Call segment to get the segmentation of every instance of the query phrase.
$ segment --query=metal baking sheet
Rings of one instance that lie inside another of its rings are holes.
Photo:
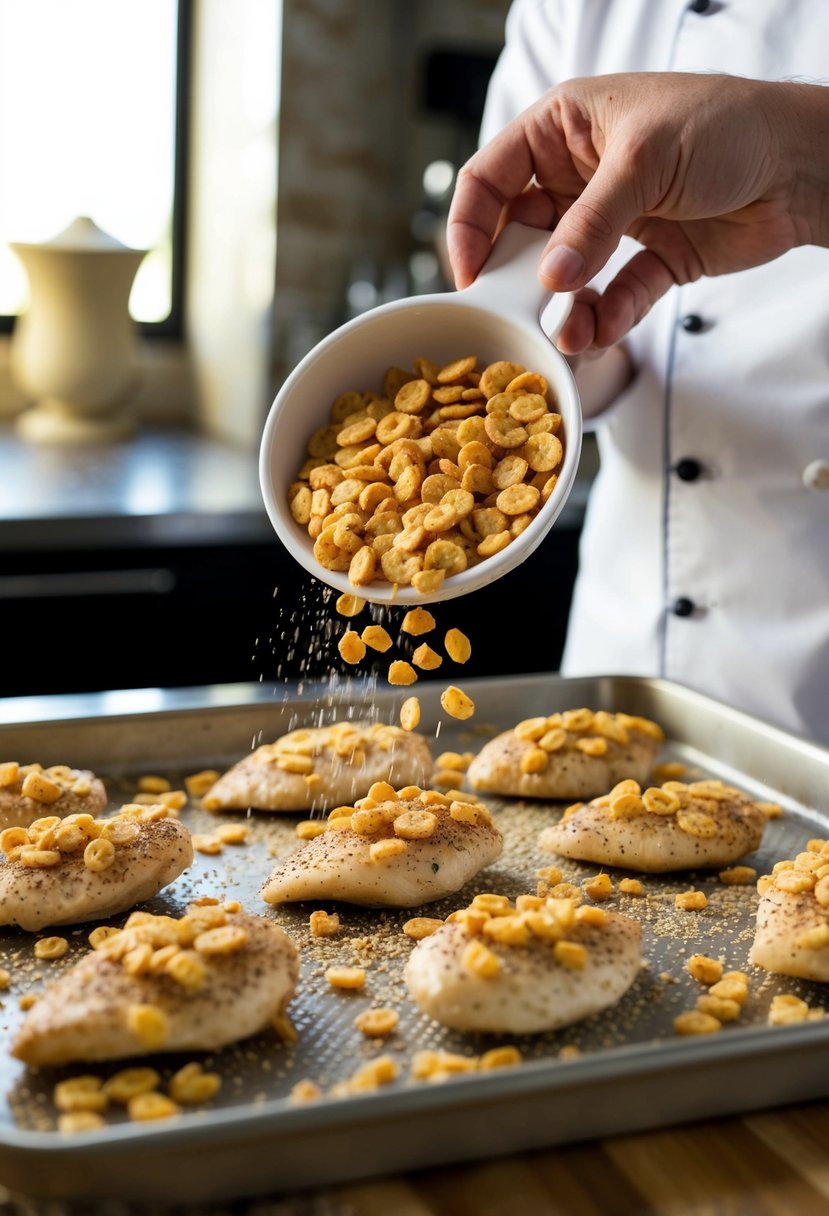
[[[407,1003],[400,973],[410,946],[399,927],[415,911],[372,911],[339,905],[343,927],[337,939],[311,939],[307,915],[318,903],[269,909],[258,894],[276,855],[296,846],[294,827],[301,815],[227,815],[251,823],[251,842],[214,858],[198,854],[193,868],[147,906],[178,913],[195,894],[219,894],[276,919],[296,939],[303,956],[300,988],[290,1011],[300,1037],[292,1048],[265,1034],[205,1059],[224,1079],[219,1096],[208,1106],[160,1123],[134,1124],[112,1115],[105,1130],[69,1137],[55,1130],[54,1081],[89,1070],[106,1077],[123,1064],[33,1072],[0,1056],[0,1183],[31,1196],[182,1203],[250,1196],[450,1163],[822,1097],[829,1089],[829,1018],[790,1027],[768,1027],[767,1008],[775,992],[795,992],[817,1008],[826,996],[821,986],[767,974],[746,965],[757,898],[754,887],[725,887],[713,872],[646,877],[647,899],[614,896],[608,905],[642,920],[645,967],[630,992],[612,1009],[558,1033],[523,1037],[466,1035],[441,1029]],[[400,695],[367,682],[312,687],[250,685],[0,702],[0,757],[92,768],[106,779],[113,808],[131,797],[139,774],[161,773],[178,787],[185,775],[206,767],[222,768],[292,727],[350,716],[395,721]],[[761,849],[747,861],[761,873],[814,837],[829,834],[829,752],[668,681],[608,676],[589,680],[542,675],[463,682],[478,707],[470,724],[440,718],[440,681],[421,682],[422,728],[436,749],[477,750],[488,736],[524,717],[583,705],[645,715],[661,723],[667,736],[660,760],[682,760],[693,774],[734,782],[757,798],[781,802],[785,814],[769,823]],[[457,895],[423,908],[426,915],[445,915],[483,889],[514,895],[535,889],[537,868],[555,862],[536,848],[538,832],[560,812],[561,804],[489,799],[505,835],[504,856]],[[750,998],[741,1018],[713,1037],[679,1038],[671,1026],[676,1013],[693,1006],[700,987],[685,973],[685,959],[696,951],[725,958],[726,967],[750,971]],[[19,996],[38,989],[85,948],[88,926],[63,931],[73,944],[68,957],[55,964],[33,960],[30,934],[0,930],[0,961],[14,976],[0,1011],[6,1043],[21,1020]],[[501,1042],[515,1042],[525,1056],[521,1067],[430,1084],[409,1077],[414,1051],[440,1047],[472,1056]],[[375,1093],[296,1106],[287,1099],[292,1084],[306,1077],[328,1086],[350,1075],[361,1062],[386,1051],[399,1062],[399,1080]],[[353,1025],[356,1013],[383,1003],[401,1013],[399,1031],[383,1044],[368,1043]],[[332,962],[364,964],[369,975],[363,993],[332,993],[321,973]],[[710,906],[700,913],[675,913],[673,895],[692,886],[707,891]],[[215,829],[218,817],[190,808],[181,815],[195,831]],[[564,877],[579,882],[598,868],[561,860]],[[152,1061],[166,1078],[185,1060],[182,1056]]]

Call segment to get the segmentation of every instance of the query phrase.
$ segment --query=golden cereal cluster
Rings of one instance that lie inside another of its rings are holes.
[[[247,931],[232,919],[232,911],[238,911],[238,905],[221,905],[216,901],[205,899],[192,903],[182,918],[133,911],[122,930],[101,927],[90,934],[90,943],[95,951],[108,960],[119,963],[128,974],[136,976],[168,976],[181,988],[188,992],[197,992],[207,980],[210,958],[242,951],[249,939]],[[166,1017],[160,1008],[150,1005],[131,1006],[129,1017],[131,1028],[143,1046],[150,1050],[163,1046],[167,1035]]]
[[[297,835],[302,839],[310,839],[324,833],[349,831],[370,841],[369,854],[372,861],[380,862],[405,853],[410,842],[426,839],[435,834],[442,821],[449,819],[466,825],[493,828],[492,814],[474,795],[454,789],[445,793],[412,785],[395,790],[388,782],[380,781],[372,785],[367,796],[357,800],[353,806],[340,806],[333,809],[326,820],[305,820],[297,825]]]
[[[796,946],[803,949],[821,949],[829,945],[829,921],[825,918],[829,909],[829,841],[822,839],[811,839],[806,850],[797,854],[795,858],[778,861],[774,866],[771,874],[762,876],[758,881],[758,890],[761,895],[772,889],[814,901],[815,911],[819,916],[817,923],[802,932],[795,942]]]
[[[532,745],[522,755],[520,765],[523,773],[541,773],[547,770],[552,753],[567,750],[577,750],[589,756],[600,757],[631,744],[631,733],[640,733],[660,742],[665,735],[657,724],[647,719],[625,714],[579,708],[549,715],[530,718],[517,723],[513,732],[517,738]]]
[[[461,925],[470,939],[462,955],[462,964],[470,972],[480,978],[487,979],[498,977],[502,968],[502,962],[492,945],[520,948],[543,944],[550,946],[553,959],[562,966],[575,971],[583,970],[589,957],[585,945],[572,939],[572,935],[582,926],[603,926],[607,921],[606,912],[594,906],[580,906],[577,899],[564,890],[547,897],[527,894],[518,896],[513,904],[506,896],[490,893],[477,894],[468,907],[454,912],[447,918],[447,922]],[[418,934],[409,931],[408,936],[428,936],[418,925]]]
[[[338,757],[346,764],[359,767],[365,763],[367,750],[375,749],[385,753],[392,752],[404,733],[401,728],[390,724],[374,723],[367,726],[349,722],[338,722],[329,726],[316,728],[302,728],[289,732],[272,743],[263,745],[257,754],[268,759],[277,768],[284,772],[304,777],[311,790],[323,780],[315,770],[318,760],[325,755]],[[218,810],[222,802],[208,795],[201,800],[205,810]],[[226,840],[222,843],[235,843]]]
[[[761,806],[740,790],[714,779],[688,783],[669,781],[660,786],[647,787],[644,791],[634,779],[627,779],[618,783],[607,795],[593,800],[589,805],[605,809],[613,819],[629,818],[650,814],[675,817],[676,824],[686,834],[701,839],[711,839],[719,833],[720,827],[716,816],[722,803],[746,809]],[[576,803],[566,809],[563,818],[568,818],[583,807],[584,803]],[[724,872],[727,876],[722,880],[727,883],[733,876],[739,885],[743,875],[732,876]]]
[[[15,761],[0,762],[0,788],[45,805],[51,804],[67,793],[80,797],[87,797],[93,790],[87,774],[63,765],[57,765],[46,768],[37,763],[22,765]]]
[[[191,1061],[176,1071],[167,1084],[167,1095],[161,1091],[161,1076],[154,1068],[141,1066],[122,1069],[105,1080],[94,1074],[81,1075],[58,1082],[53,1091],[53,1102],[60,1113],[58,1121],[59,1130],[69,1133],[94,1130],[106,1126],[104,1115],[112,1106],[125,1108],[130,1120],[139,1121],[163,1119],[178,1114],[182,1107],[198,1105],[211,1100],[221,1088],[221,1077],[217,1074],[204,1071],[201,1062]]]
[[[356,587],[384,580],[395,585],[411,585],[424,594],[434,594],[445,580],[502,550],[529,526],[554,489],[564,451],[560,434],[562,416],[550,409],[546,378],[510,361],[495,361],[479,372],[477,357],[468,355],[441,366],[424,357],[416,359],[413,372],[392,366],[385,374],[382,393],[346,391],[332,403],[331,422],[311,435],[307,457],[289,491],[290,512],[314,541],[314,557],[327,570],[345,572]]]
[[[142,825],[169,816],[169,809],[163,805],[126,804],[119,813],[108,819],[97,819],[85,812],[64,817],[48,816],[37,819],[28,827],[10,827],[0,833],[0,847],[7,861],[34,868],[50,868],[58,866],[68,857],[82,853],[85,866],[93,872],[104,872],[114,863],[117,849],[132,843],[139,837]]]

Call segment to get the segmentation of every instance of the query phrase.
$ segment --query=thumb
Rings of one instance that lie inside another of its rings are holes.
[[[604,266],[617,248],[622,237],[642,210],[641,189],[629,165],[606,155],[579,197],[561,217],[541,258],[539,269],[539,277],[543,285],[553,291],[573,291],[585,286]]]

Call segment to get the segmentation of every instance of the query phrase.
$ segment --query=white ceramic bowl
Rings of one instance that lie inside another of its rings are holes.
[[[304,569],[338,591],[354,593],[374,603],[417,604],[451,599],[481,588],[515,568],[533,552],[557,518],[571,490],[579,461],[582,439],[582,416],[577,388],[567,362],[552,343],[572,306],[572,297],[564,295],[554,329],[545,334],[538,320],[551,295],[538,284],[537,265],[549,233],[512,223],[503,230],[484,269],[473,284],[462,291],[413,297],[382,305],[339,327],[311,350],[288,377],[274,401],[265,425],[260,452],[260,483],[266,509],[279,538]],[[287,492],[306,456],[308,440],[315,429],[329,423],[331,404],[344,390],[379,390],[385,371],[391,366],[411,367],[419,355],[440,363],[474,353],[482,364],[505,359],[545,375],[562,419],[563,460],[554,492],[525,531],[497,554],[460,573],[449,576],[436,594],[424,595],[411,586],[396,587],[382,580],[357,588],[348,582],[347,574],[327,570],[315,560],[308,532],[291,518]]]

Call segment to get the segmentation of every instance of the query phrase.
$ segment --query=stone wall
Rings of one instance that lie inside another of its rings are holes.
[[[276,276],[274,311],[273,376],[275,388],[308,348],[344,319],[344,300],[350,276],[360,261],[383,269],[403,265],[412,246],[411,218],[421,202],[422,172],[430,161],[444,158],[456,163],[474,148],[474,133],[446,117],[426,112],[422,105],[423,57],[431,48],[493,51],[501,47],[508,0],[284,0],[283,11]]]

